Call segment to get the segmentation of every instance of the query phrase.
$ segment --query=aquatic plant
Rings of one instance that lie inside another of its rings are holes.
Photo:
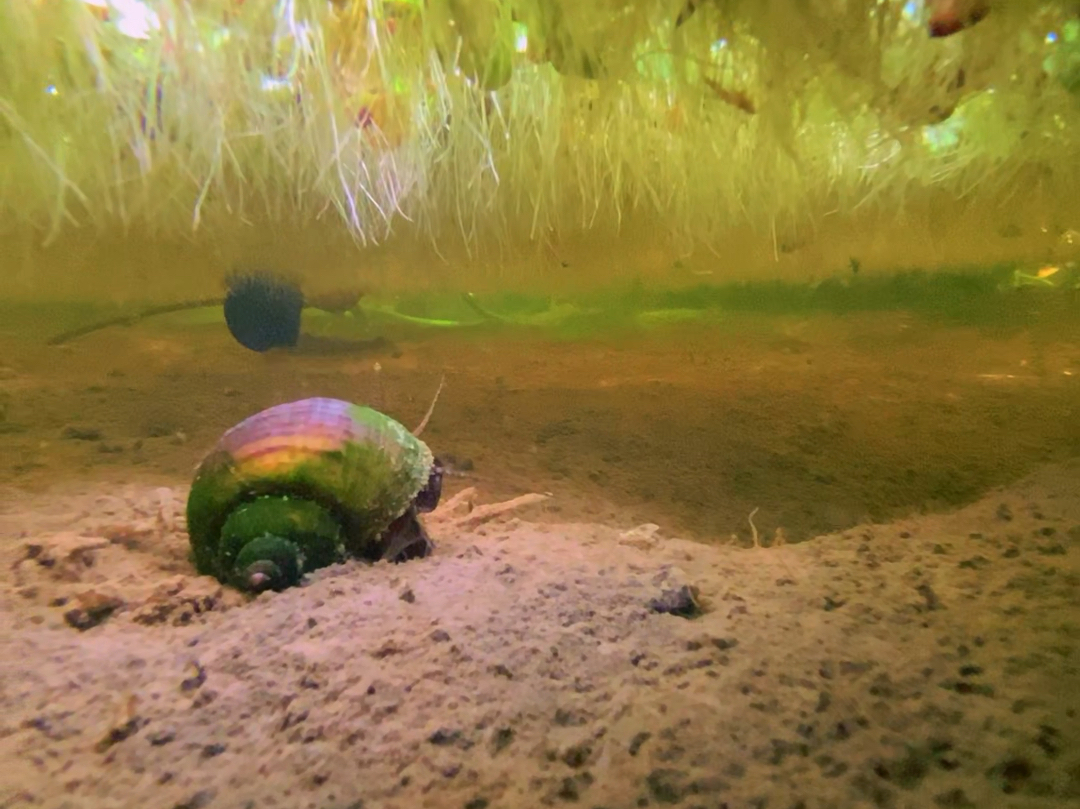
[[[466,3],[455,0],[156,0],[73,0],[62,2],[11,1],[0,7],[0,204],[8,227],[32,227],[46,240],[85,224],[176,234],[247,221],[310,221],[334,215],[361,245],[405,231],[442,243],[550,242],[560,235],[647,214],[678,244],[704,243],[720,251],[725,235],[742,225],[769,234],[779,256],[786,222],[812,227],[821,217],[899,208],[926,189],[941,189],[964,203],[1016,194],[1021,178],[1038,177],[1045,195],[1075,190],[1078,170],[1075,29],[1070,3],[1027,0],[991,4],[960,26],[941,26],[932,0],[745,0],[688,2],[680,13],[668,2],[493,0]]]

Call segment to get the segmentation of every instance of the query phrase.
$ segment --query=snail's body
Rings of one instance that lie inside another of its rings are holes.
[[[432,545],[417,515],[436,507],[441,487],[441,468],[426,444],[395,420],[375,410],[336,399],[314,398],[279,405],[257,413],[226,432],[198,469],[187,504],[188,531],[196,570],[238,588],[257,591],[295,585],[306,572],[350,558],[398,561],[428,555]]]

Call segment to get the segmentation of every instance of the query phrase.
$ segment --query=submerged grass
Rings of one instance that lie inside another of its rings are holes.
[[[304,319],[323,332],[364,332],[368,337],[385,330],[400,335],[446,330],[466,331],[482,336],[509,335],[516,331],[543,332],[554,339],[571,340],[626,335],[651,329],[720,323],[727,315],[793,316],[836,315],[882,312],[906,312],[935,324],[1009,330],[1059,318],[1080,318],[1080,290],[1064,280],[1057,286],[1014,286],[1014,265],[1002,264],[987,268],[915,269],[890,275],[837,277],[814,283],[772,280],[736,282],[669,288],[634,282],[579,296],[529,295],[518,291],[475,296],[473,304],[460,294],[415,293],[391,299],[366,299],[360,303],[358,320],[309,309]],[[54,334],[98,322],[136,328],[146,312],[163,307],[105,306],[84,301],[67,304],[6,304],[2,311],[12,333],[39,334],[46,323]],[[182,327],[208,325],[222,321],[221,308],[211,306],[153,317]]]
[[[908,312],[935,322],[959,325],[1008,327],[1026,325],[1055,308],[1064,313],[1080,310],[1080,292],[1066,288],[1015,288],[1011,283],[1015,265],[1002,264],[987,268],[959,268],[944,271],[916,269],[888,275],[834,278],[815,283],[774,280],[706,284],[676,289],[633,283],[578,297],[527,296],[517,292],[485,296],[484,307],[519,325],[550,328],[554,332],[569,338],[629,328],[644,328],[715,319],[725,313],[792,315],[823,313],[839,315],[872,312]],[[441,298],[427,295],[402,298],[396,303],[400,311],[419,315],[469,319],[473,314],[457,296]]]
[[[1026,171],[1049,197],[1077,187],[1080,110],[1066,82],[1045,80],[1052,45],[1044,34],[1069,16],[1067,5],[1023,0],[1003,5],[958,44],[934,41],[901,0],[849,0],[799,0],[705,4],[682,26],[668,1],[557,3],[499,0],[468,8],[453,2],[209,0],[196,4],[167,0],[153,4],[160,24],[133,38],[84,2],[61,3],[8,3],[0,7],[0,209],[9,225],[40,230],[46,242],[74,226],[143,227],[169,234],[238,226],[248,220],[301,222],[334,216],[360,245],[403,233],[468,246],[555,241],[560,234],[621,225],[629,215],[655,220],[673,243],[721,248],[730,228],[748,226],[777,245],[777,230],[873,209],[894,212],[928,187],[965,202],[1009,199]]]

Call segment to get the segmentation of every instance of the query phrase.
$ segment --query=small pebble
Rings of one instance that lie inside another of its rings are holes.
[[[702,614],[702,610],[698,602],[695,589],[688,585],[684,585],[676,589],[665,589],[660,596],[652,599],[647,603],[650,611],[661,614],[669,614],[685,618],[694,618]]]

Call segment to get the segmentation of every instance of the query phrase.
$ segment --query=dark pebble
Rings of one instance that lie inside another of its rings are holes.
[[[207,759],[213,758],[218,756],[225,752],[227,748],[226,744],[218,743],[213,743],[204,746],[200,754],[202,758]]]
[[[669,614],[685,618],[692,618],[700,616],[702,612],[695,589],[688,585],[684,585],[678,588],[664,590],[659,597],[654,598],[649,601],[647,606],[650,611],[660,614]]]
[[[105,621],[111,615],[115,608],[107,608],[92,610],[87,610],[79,608],[67,610],[64,614],[64,621],[70,626],[80,631],[86,631],[99,625]]]

